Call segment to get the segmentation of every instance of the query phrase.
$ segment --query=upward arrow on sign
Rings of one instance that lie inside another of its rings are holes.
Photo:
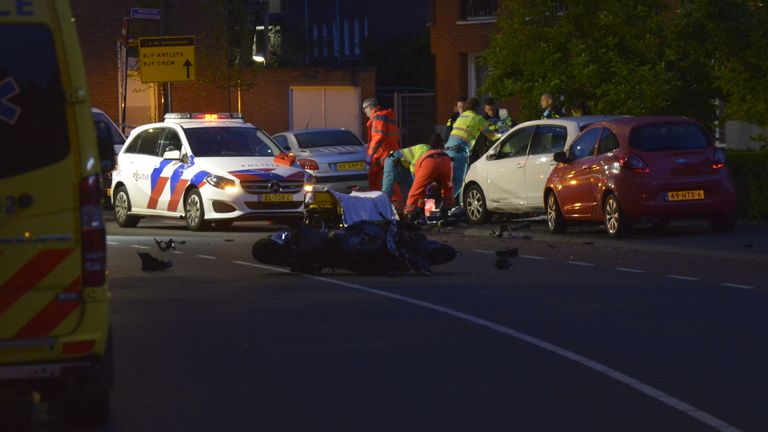
[[[194,66],[193,65],[188,58],[184,63],[183,65],[186,69],[186,76],[189,80],[190,76],[190,67]]]

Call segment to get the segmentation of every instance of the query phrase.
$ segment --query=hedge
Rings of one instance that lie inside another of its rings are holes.
[[[740,217],[756,220],[768,220],[768,150],[738,150],[728,149],[727,154],[727,164],[736,184],[738,194],[739,212]]]

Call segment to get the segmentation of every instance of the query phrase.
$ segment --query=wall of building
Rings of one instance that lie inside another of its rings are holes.
[[[271,134],[289,130],[289,90],[291,86],[353,86],[360,87],[361,98],[365,99],[375,93],[375,72],[371,69],[286,68],[263,70],[255,75],[253,87],[241,90],[240,95],[241,109],[244,119],[264,129]],[[224,112],[231,111],[238,111],[238,93],[236,89],[232,89],[228,97],[227,91],[215,87],[196,84],[173,84],[173,110],[181,112]]]
[[[459,98],[478,96],[473,94],[467,94],[469,86],[468,77],[468,55],[484,52],[489,46],[490,41],[489,37],[493,32],[496,26],[495,21],[484,21],[474,22],[464,21],[461,9],[461,0],[426,0],[433,5],[431,24],[431,52],[435,59],[436,79],[435,87],[437,102],[437,113],[436,124],[444,124],[452,114],[455,101]],[[519,109],[514,99],[500,101],[500,105],[508,110],[512,119],[517,119]]]
[[[211,20],[205,13],[205,0],[72,0],[72,6],[82,47],[92,104],[103,110],[116,121],[120,118],[120,110],[118,68],[119,61],[118,42],[122,37],[123,19],[132,7],[155,8],[162,9],[162,19],[158,21],[146,20],[131,20],[129,33],[132,38],[171,35],[190,35],[196,37],[197,77],[201,76],[201,68],[206,67],[206,62],[225,61],[225,57],[201,59],[201,50],[210,39],[210,30],[206,33],[205,27]],[[289,121],[289,86],[329,85],[360,86],[362,99],[375,94],[375,71],[368,68],[317,68],[264,69],[255,75],[253,86],[240,92],[243,114],[246,119],[272,133],[287,130]],[[227,90],[223,85],[206,85],[199,82],[189,83],[175,83],[171,84],[172,106],[173,111],[223,111],[236,110],[238,98],[236,89]],[[162,114],[162,106],[157,111]]]

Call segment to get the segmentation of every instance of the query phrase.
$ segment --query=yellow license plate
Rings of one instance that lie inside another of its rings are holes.
[[[338,171],[361,170],[365,169],[365,161],[357,161],[355,162],[342,162],[335,164]]]
[[[281,202],[292,201],[294,197],[290,194],[264,194],[263,197],[262,201],[269,202]]]
[[[667,193],[667,199],[670,201],[695,200],[699,200],[704,199],[704,190],[692,190],[690,191],[675,191]]]

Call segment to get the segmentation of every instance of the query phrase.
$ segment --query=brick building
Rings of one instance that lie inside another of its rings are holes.
[[[496,15],[500,0],[427,0],[431,8],[430,20],[431,34],[431,52],[435,59],[437,111],[436,124],[443,124],[453,113],[452,109],[457,99],[475,96],[482,99],[486,95],[479,92],[487,75],[487,69],[481,62],[482,54],[489,46],[489,36],[494,31],[496,24]],[[508,110],[511,117],[516,119],[519,109],[514,100],[503,100],[502,105]]]
[[[241,111],[246,119],[272,133],[289,129],[293,122],[300,122],[302,128],[306,122],[296,117],[296,105],[292,103],[296,94],[317,95],[325,101],[327,95],[337,91],[349,93],[344,102],[356,99],[349,107],[350,116],[355,116],[358,134],[362,129],[363,120],[359,109],[361,97],[375,93],[375,70],[358,65],[324,65],[309,67],[302,65],[275,68],[256,66],[252,75],[246,72],[250,85],[241,89],[224,78],[228,55],[216,43],[215,18],[211,18],[211,8],[217,5],[216,0],[118,0],[107,2],[98,0],[72,0],[72,7],[82,45],[92,103],[117,121],[121,120],[123,61],[123,40],[124,18],[132,7],[161,9],[161,20],[130,19],[128,33],[132,42],[140,37],[174,35],[196,36],[197,77],[201,77],[215,68],[220,78],[216,84],[205,84],[200,80],[188,83],[174,83],[170,85],[170,106],[173,111],[203,111],[214,112]],[[129,127],[161,119],[167,99],[160,84],[142,84],[138,78],[137,51],[129,44],[129,61],[126,100],[126,122]],[[246,3],[268,6],[271,20],[284,26],[303,28],[303,22],[291,20],[292,15],[282,13],[283,1],[251,1]],[[324,123],[326,105],[319,107],[321,115],[308,115],[312,120],[311,126],[339,126]]]

